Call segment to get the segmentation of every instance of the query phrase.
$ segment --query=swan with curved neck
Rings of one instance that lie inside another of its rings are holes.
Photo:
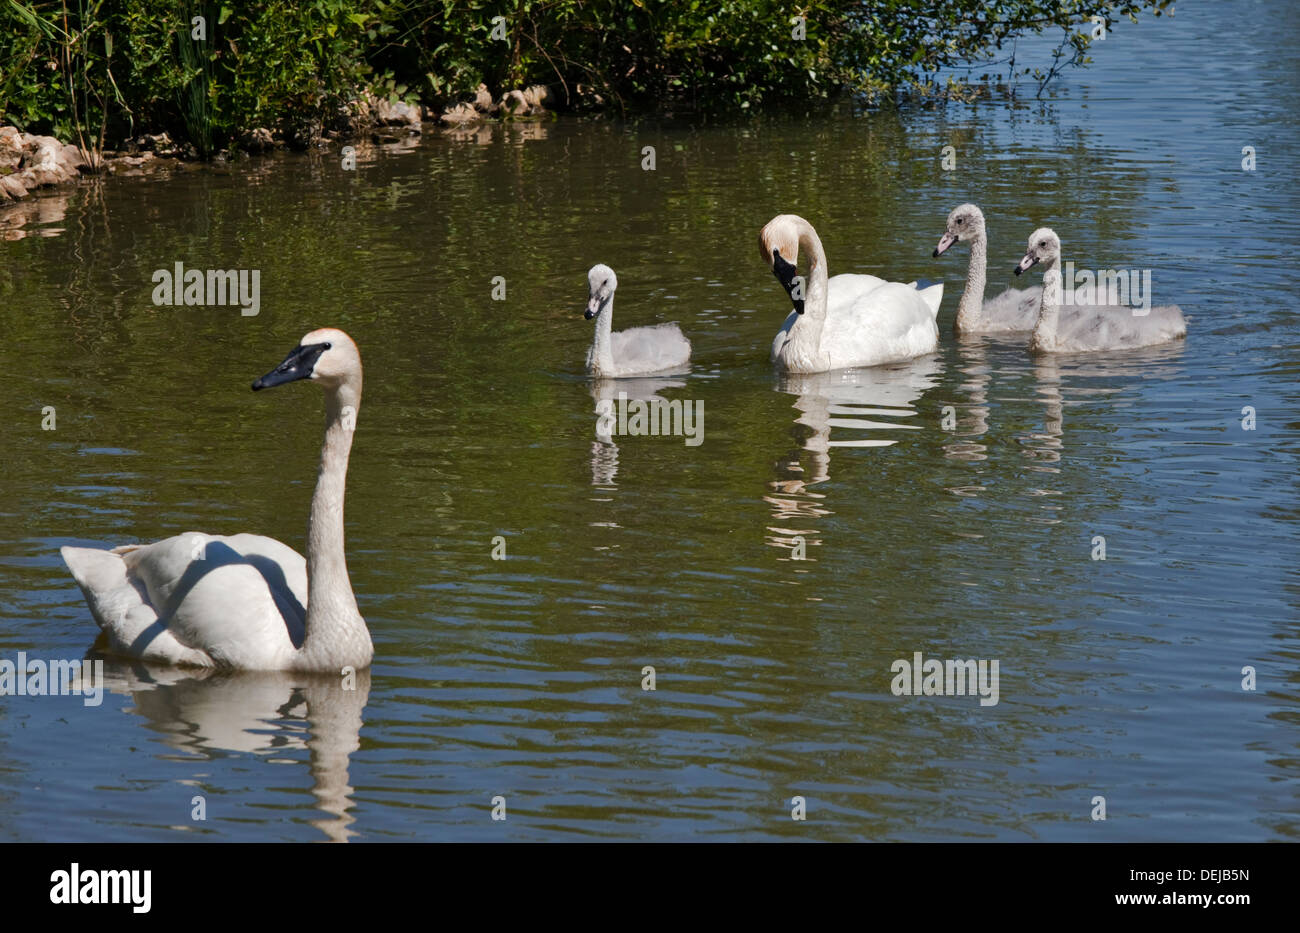
[[[1077,352],[1128,349],[1161,344],[1186,337],[1186,321],[1177,305],[1152,307],[1141,313],[1136,308],[1119,305],[1081,304],[1076,297],[1068,317],[1061,319],[1062,301],[1061,249],[1059,237],[1049,228],[1039,228],[1030,236],[1026,253],[1014,271],[1017,276],[1037,264],[1043,264],[1043,285],[1038,316],[1029,344],[1030,351],[1046,353]]]
[[[603,264],[596,264],[588,272],[589,295],[584,317],[595,322],[594,340],[587,356],[587,371],[594,376],[604,378],[641,376],[669,372],[686,372],[689,368],[691,350],[690,343],[675,322],[634,328],[612,333],[612,310],[614,294],[618,283],[614,270]]]
[[[954,208],[948,216],[945,232],[932,254],[936,259],[957,243],[969,243],[970,256],[965,287],[959,301],[953,330],[957,335],[969,334],[1027,332],[1032,330],[1038,315],[1042,288],[1037,286],[1026,289],[1008,289],[990,300],[984,300],[987,270],[987,235],[984,215],[976,205],[967,203]]]
[[[936,351],[938,344],[937,315],[943,292],[942,284],[919,290],[913,285],[862,276],[853,288],[831,289],[826,257],[819,235],[808,221],[796,215],[779,215],[762,228],[759,235],[760,254],[789,295],[794,308],[773,341],[771,357],[786,373],[815,373],[844,368],[872,366],[909,359]],[[798,277],[796,266],[801,248],[808,257],[808,276]],[[868,278],[876,281],[855,287]]]
[[[361,668],[370,664],[374,647],[350,585],[344,550],[344,492],[347,468],[362,392],[362,366],[357,346],[344,331],[327,328],[309,332],[277,367],[253,383],[254,391],[308,378],[325,391],[326,424],[318,477],[310,508],[306,559],[276,539],[247,533],[228,536],[187,533],[146,545],[127,545],[110,550],[64,547],[61,552],[101,629],[101,646],[110,653],[162,663],[231,669],[337,671],[346,666]]]

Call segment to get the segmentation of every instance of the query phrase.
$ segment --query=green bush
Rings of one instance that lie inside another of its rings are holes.
[[[1135,19],[1140,11],[1162,12],[1172,0],[756,0],[247,0],[0,0],[0,120],[66,138],[115,142],[136,133],[168,130],[206,154],[262,126],[281,132],[291,143],[306,144],[324,129],[342,129],[355,102],[366,89],[439,107],[485,83],[498,96],[509,88],[545,82],[560,107],[613,109],[618,112],[731,111],[794,103],[803,105],[846,92],[882,99],[922,87],[939,68],[988,60],[1015,36],[1050,28],[1063,29],[1062,51],[1054,68],[1087,62],[1090,17]],[[206,41],[192,38],[194,16],[205,17]]]

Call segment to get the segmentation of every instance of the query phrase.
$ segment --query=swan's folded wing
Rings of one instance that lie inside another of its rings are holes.
[[[772,362],[777,362],[782,359],[785,348],[791,337],[791,332],[802,316],[796,311],[792,310],[784,321],[782,326],[773,339],[770,358]]]
[[[1042,286],[1034,286],[1023,290],[1009,289],[1007,294],[1016,293],[1018,298],[1016,306],[1017,310],[1015,322],[1017,330],[1032,331],[1037,322],[1041,307]]]
[[[690,343],[675,322],[653,326],[633,328],[611,334],[611,348],[618,375],[638,375],[673,371],[688,368],[691,350]]]
[[[159,620],[157,612],[148,600],[146,588],[130,574],[122,554],[137,549],[133,546],[113,551],[65,546],[60,552],[83,594],[93,617],[103,632],[108,647],[113,653],[173,664],[210,665],[212,660],[205,654],[180,643]]]
[[[204,651],[217,664],[249,669],[276,668],[303,640],[307,594],[305,559],[275,539],[254,535],[215,536],[189,532],[147,546],[135,548],[121,555],[129,578],[146,591],[148,602],[156,609],[159,621],[181,645]]]
[[[119,628],[129,618],[131,628],[138,629],[153,623],[157,617],[145,594],[128,577],[126,564],[120,554],[107,550],[66,546],[61,548],[61,555],[83,593],[95,621],[104,630]]]
[[[1024,289],[1009,288],[993,298],[984,302],[981,321],[983,331],[991,333],[1028,332],[1033,330],[1039,314],[1042,290],[1041,286],[1034,286]]]
[[[820,344],[829,369],[875,365],[914,358],[934,351],[938,343],[938,329],[932,309],[925,299],[923,292],[903,283],[886,282],[858,297],[851,305],[829,308]]]
[[[944,283],[939,283],[923,289],[917,289],[917,292],[929,310],[932,318],[937,319],[941,304],[944,290]]]
[[[1042,286],[1032,286],[1024,289],[1009,288],[993,298],[985,300],[979,324],[979,331],[985,333],[1010,333],[1029,332],[1035,329],[1040,312],[1042,292]]]
[[[833,305],[840,302],[850,302],[883,284],[887,281],[875,275],[854,273],[842,273],[829,278],[827,284],[828,305]]]
[[[1182,338],[1186,335],[1186,321],[1178,305],[1152,307],[1147,314],[1134,313],[1141,310],[1126,306],[1066,306],[1062,309],[1058,332],[1058,344],[1065,350],[1089,351],[1094,350],[1134,348],[1159,344]]]

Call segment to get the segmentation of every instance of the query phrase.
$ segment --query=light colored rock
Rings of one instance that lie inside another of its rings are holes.
[[[175,148],[175,144],[166,131],[155,135],[143,135],[137,141],[139,148],[143,151],[152,151],[161,153],[169,151]]]
[[[462,103],[446,109],[440,118],[442,122],[451,125],[464,125],[482,120],[482,114],[468,104]]]
[[[531,116],[545,113],[543,102],[550,97],[549,90],[545,85],[533,85],[526,89],[509,91],[503,96],[500,107],[503,112],[511,116]]]
[[[490,92],[485,84],[481,83],[476,90],[473,107],[480,112],[485,114],[493,112],[496,109]]]
[[[381,98],[374,102],[372,111],[378,124],[389,126],[419,126],[421,122],[419,112],[416,108],[402,101],[391,101]]]
[[[20,199],[26,197],[28,193],[28,189],[16,175],[0,176],[0,184],[9,196],[15,199]]]
[[[266,128],[256,128],[249,133],[245,142],[247,148],[251,151],[256,152],[271,148],[274,144],[273,136],[270,130]]]
[[[69,172],[74,173],[89,169],[90,165],[76,146],[69,144],[63,146],[60,151],[60,162]]]
[[[15,127],[0,127],[0,174],[7,174],[16,170],[21,162],[24,154],[21,134]]]
[[[57,164],[58,156],[61,151],[63,144],[53,137],[46,136],[26,135],[23,141],[23,150],[28,157],[29,162],[42,168],[51,168]]]
[[[524,91],[524,97],[530,108],[530,113],[537,114],[544,112],[544,103],[550,96],[549,90],[547,86],[538,84],[531,86]]]
[[[63,145],[54,137],[28,137],[25,150],[29,155],[28,163],[25,167],[23,175],[30,173],[36,184],[40,186],[52,186],[68,180],[71,176],[59,163]]]
[[[516,89],[508,92],[502,97],[499,106],[502,111],[508,115],[517,116],[526,114],[529,109],[529,105],[522,91]]]

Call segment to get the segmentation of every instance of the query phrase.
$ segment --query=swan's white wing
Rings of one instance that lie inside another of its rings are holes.
[[[688,367],[691,350],[690,343],[675,322],[653,326],[633,328],[611,334],[611,348],[617,375],[622,376],[642,375],[683,370]]]
[[[942,300],[944,286],[941,282],[923,289],[917,289],[917,293],[930,311],[932,318],[937,319]],[[915,282],[909,283],[904,287],[916,288]]]
[[[158,615],[148,600],[144,585],[129,576],[122,555],[113,551],[65,546],[60,552],[79,586],[95,620],[102,630],[101,642],[111,653],[164,663],[210,666],[214,663],[207,654],[182,644],[158,622]]]
[[[829,277],[827,285],[828,304],[844,303],[851,302],[859,296],[885,283],[885,279],[869,274],[844,273]]]
[[[922,292],[906,284],[886,282],[876,288],[860,295],[851,304],[829,307],[820,347],[831,369],[875,365],[914,358],[934,351],[938,344],[938,331],[932,307]],[[941,285],[925,290],[941,289]]]
[[[868,274],[844,273],[829,278],[827,291],[829,307],[841,304],[851,304],[883,285],[896,284],[877,276]],[[941,283],[918,291],[937,316],[944,287]],[[917,285],[915,280],[904,284],[908,287],[915,289]]]
[[[303,557],[276,540],[257,535],[213,536],[190,532],[148,545],[123,547],[108,551],[65,547],[62,552],[113,652],[168,663],[231,666],[250,669],[281,668],[302,640],[307,598],[306,566]]]
[[[1186,321],[1178,305],[1153,307],[1147,315],[1133,314],[1136,309],[1125,306],[1063,305],[1061,309],[1058,327],[1056,349],[1061,352],[1076,352],[1143,347],[1167,342],[1186,337]]]

